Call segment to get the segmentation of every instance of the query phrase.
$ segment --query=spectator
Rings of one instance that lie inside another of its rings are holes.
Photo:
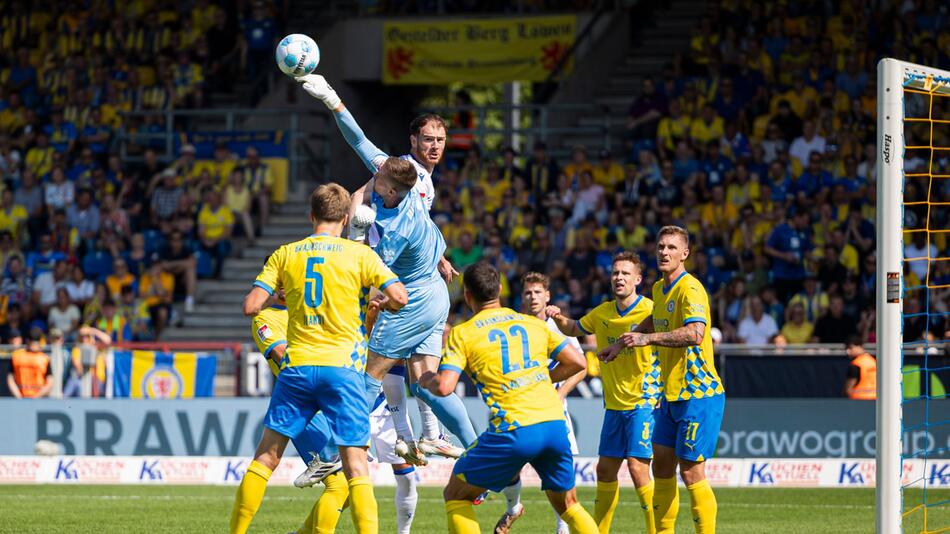
[[[81,239],[87,250],[95,250],[95,241],[98,235],[100,228],[100,212],[98,207],[93,204],[93,200],[92,191],[88,189],[81,189],[78,194],[76,203],[68,206],[66,210],[67,220],[70,227],[76,229]]]
[[[271,66],[272,58],[277,36],[277,24],[273,17],[269,15],[263,3],[258,1],[252,8],[252,16],[242,21],[243,38],[240,44],[241,48],[241,66],[243,71],[247,73],[248,80],[255,81],[264,68]]]
[[[117,309],[115,301],[107,298],[102,304],[101,316],[97,322],[96,327],[110,337],[113,343],[121,343],[133,340],[133,334],[131,328],[126,319],[122,314],[117,313]]]
[[[100,397],[103,384],[98,378],[98,369],[100,365],[104,364],[99,345],[107,346],[111,344],[111,339],[107,334],[89,326],[83,326],[78,329],[78,344],[71,349],[71,373],[63,393],[65,397],[79,396],[84,398]]]
[[[172,169],[167,169],[160,174],[161,186],[155,189],[150,194],[151,221],[153,225],[158,226],[162,223],[168,223],[171,219],[178,207],[179,199],[185,192],[177,184],[177,178],[176,171]]]
[[[820,154],[824,153],[826,146],[826,140],[821,136],[817,134],[815,124],[812,120],[807,120],[803,123],[802,130],[802,134],[793,140],[789,148],[789,155],[796,160],[803,166],[809,163],[809,158],[812,153],[816,153]]]
[[[814,322],[820,317],[824,315],[829,305],[829,295],[818,286],[817,278],[812,274],[808,274],[804,280],[803,285],[803,291],[796,294],[790,299],[789,304],[800,303],[804,308],[806,312],[807,321]]]
[[[38,398],[47,397],[53,388],[53,382],[50,378],[51,373],[50,358],[42,350],[39,340],[31,337],[28,341],[27,347],[16,350],[12,355],[12,373],[7,374],[7,386],[15,398]]]
[[[926,279],[931,261],[939,256],[939,250],[935,244],[928,242],[928,232],[922,231],[915,231],[913,235],[911,243],[905,245],[904,250],[904,257],[908,259],[908,265],[911,271],[922,281]]]
[[[805,268],[804,259],[811,249],[810,242],[805,232],[808,222],[808,214],[806,210],[798,209],[790,212],[788,220],[776,227],[766,242],[764,252],[773,259],[773,267],[774,283],[778,297],[781,301],[786,301],[800,289],[805,276]]]
[[[116,258],[113,262],[113,269],[112,274],[108,275],[105,280],[105,284],[108,290],[108,295],[112,300],[116,300],[120,298],[123,287],[130,286],[135,289],[137,281],[135,275],[129,272],[128,265],[124,259],[120,258]]]
[[[259,218],[258,230],[262,228],[268,223],[271,191],[273,186],[273,178],[268,166],[262,162],[258,150],[251,145],[245,152],[246,161],[243,168],[245,184],[253,196]]]
[[[21,256],[13,256],[9,258],[2,283],[2,293],[7,299],[8,306],[15,305],[25,307],[29,311],[33,290],[33,284],[32,279],[27,273]]]
[[[643,79],[641,93],[631,104],[628,113],[627,129],[631,138],[638,139],[656,139],[657,126],[667,107],[667,102],[663,95],[657,92],[654,80],[648,77]]]
[[[813,336],[813,341],[820,343],[844,343],[852,335],[856,334],[857,317],[850,317],[844,314],[844,299],[839,295],[834,295],[830,297],[830,304],[826,313],[816,321]]]
[[[17,237],[17,241],[22,241],[23,232],[26,228],[26,222],[28,218],[28,213],[25,207],[14,203],[14,195],[12,189],[5,189],[0,195],[0,231],[6,231]]]
[[[847,336],[845,346],[847,355],[850,359],[847,376],[843,388],[844,396],[856,400],[876,400],[876,359],[865,351],[861,339],[855,335]]]
[[[194,303],[194,297],[197,283],[196,268],[196,259],[194,253],[186,247],[183,235],[179,232],[172,232],[166,245],[159,251],[162,259],[162,270],[171,273],[175,278],[175,288],[185,288],[185,311],[189,312],[193,311]]]
[[[848,270],[840,263],[840,256],[838,248],[833,244],[826,244],[824,248],[824,253],[819,265],[817,276],[820,286],[829,293],[835,294],[841,292],[841,283],[848,278]]]
[[[50,309],[57,301],[57,293],[59,289],[64,288],[67,282],[68,266],[65,260],[57,260],[52,271],[46,271],[36,276],[33,283],[32,304],[42,317],[46,317]]]
[[[81,317],[79,308],[71,302],[68,290],[64,286],[56,290],[56,302],[54,306],[50,308],[48,315],[48,326],[59,330],[66,339],[71,340],[79,325]]]
[[[448,256],[453,266],[457,269],[463,269],[481,259],[482,255],[482,247],[475,245],[472,234],[467,231],[463,231],[459,236],[459,245],[449,251]]]
[[[724,132],[723,121],[721,117],[717,116],[715,110],[711,104],[706,104],[702,109],[701,114],[691,122],[689,135],[691,140],[697,145],[708,146],[710,142],[719,140],[723,136]]]
[[[48,208],[50,215],[56,209],[64,209],[73,203],[75,193],[74,184],[67,180],[65,173],[61,167],[54,167],[51,172],[51,181],[45,185],[45,203]]]
[[[70,301],[79,306],[84,306],[94,297],[95,291],[95,283],[91,280],[87,279],[83,269],[78,265],[72,265],[71,277],[64,287],[68,294]]]
[[[154,335],[156,337],[160,336],[168,322],[173,301],[174,287],[174,276],[170,273],[163,271],[158,255],[155,255],[147,273],[139,279],[139,288],[143,303],[149,313]]]
[[[741,343],[752,345],[765,345],[770,343],[773,337],[779,333],[778,327],[772,316],[764,313],[764,306],[761,299],[757,296],[753,295],[747,298],[748,311],[745,317],[740,321],[738,329],[738,338]]]
[[[229,183],[225,190],[225,198],[224,203],[240,220],[244,234],[247,239],[247,246],[254,246],[255,233],[253,223],[251,217],[251,194],[249,189],[245,186],[243,173],[241,169],[237,168],[232,171]]]
[[[784,325],[781,330],[781,335],[784,341],[790,344],[802,344],[810,342],[813,338],[814,324],[806,320],[805,310],[801,303],[790,304],[787,310],[787,315]]]
[[[220,193],[213,189],[208,189],[205,194],[206,202],[198,214],[198,235],[202,249],[214,259],[214,278],[220,278],[223,262],[230,252],[231,247],[230,240],[234,219],[233,212],[226,206],[222,205]]]

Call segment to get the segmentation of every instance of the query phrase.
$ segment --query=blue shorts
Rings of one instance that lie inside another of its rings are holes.
[[[654,409],[648,406],[625,410],[615,410],[607,409],[604,417],[598,454],[605,457],[618,458],[626,458],[631,457],[643,459],[652,459],[652,439],[654,428]]]
[[[380,312],[369,341],[368,348],[379,355],[394,359],[407,359],[414,354],[427,355],[441,357],[444,326],[448,317],[450,302],[447,287],[441,279],[437,279],[423,285],[407,287],[408,304],[396,313],[385,311]]]
[[[526,464],[530,464],[537,472],[542,482],[542,489],[559,492],[571,490],[575,485],[574,465],[566,424],[562,419],[529,425],[501,433],[483,432],[476,441],[457,461],[452,473],[469,484],[497,492],[508,486]]]
[[[655,414],[656,423],[653,438],[653,444],[674,448],[678,458],[696,462],[704,461],[713,457],[716,451],[724,411],[725,395],[721,394],[710,397],[670,402],[663,398]]]
[[[326,366],[296,366],[284,368],[278,376],[277,380],[264,421],[266,427],[292,439],[297,438],[310,423],[317,411],[322,411],[326,418],[334,442],[339,446],[367,447],[369,438],[369,413],[362,374],[352,369]]]

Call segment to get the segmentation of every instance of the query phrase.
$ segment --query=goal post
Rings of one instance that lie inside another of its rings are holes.
[[[877,65],[877,177],[876,222],[877,244],[876,298],[877,374],[876,429],[876,532],[889,534],[902,532],[903,516],[922,508],[923,530],[927,531],[927,477],[907,483],[916,486],[923,485],[923,503],[904,511],[903,487],[904,458],[927,459],[931,451],[905,451],[902,436],[904,430],[903,363],[905,349],[929,353],[931,342],[914,339],[904,340],[904,320],[914,316],[924,316],[929,329],[931,308],[930,292],[937,287],[932,279],[935,263],[946,258],[934,260],[931,251],[931,242],[946,229],[936,228],[931,208],[943,204],[934,182],[950,178],[949,172],[936,163],[950,147],[935,146],[934,127],[946,128],[950,123],[946,116],[934,117],[935,109],[942,110],[950,98],[934,106],[934,99],[950,97],[950,72],[885,57]],[[924,257],[905,258],[904,236],[911,239],[920,234],[927,236]],[[927,271],[920,281],[908,286],[903,275],[908,262],[925,262]],[[905,299],[914,299],[915,305],[924,302],[922,312],[905,315]],[[912,400],[929,405],[931,398],[928,387],[923,385],[921,395]],[[920,376],[927,382],[926,355]],[[925,419],[921,426],[926,429],[931,422]]]

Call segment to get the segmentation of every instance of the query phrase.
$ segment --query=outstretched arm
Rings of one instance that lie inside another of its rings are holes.
[[[354,150],[369,170],[375,173],[381,161],[388,157],[386,153],[382,151],[368,139],[350,112],[346,108],[337,94],[322,75],[310,74],[296,79],[301,83],[303,88],[307,93],[323,102],[332,113],[337,125],[347,142]]]

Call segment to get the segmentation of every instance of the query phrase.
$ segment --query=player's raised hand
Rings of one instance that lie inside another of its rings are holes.
[[[597,356],[600,361],[607,363],[614,360],[620,353],[624,347],[619,343],[615,343],[606,347],[598,352]]]
[[[545,306],[545,313],[546,317],[553,318],[561,315],[561,309],[557,306],[551,305]]]
[[[336,92],[322,75],[314,74],[308,74],[308,75],[297,77],[296,81],[302,84],[302,88],[309,94],[315,98],[321,100],[333,112],[341,105],[342,101]]]

